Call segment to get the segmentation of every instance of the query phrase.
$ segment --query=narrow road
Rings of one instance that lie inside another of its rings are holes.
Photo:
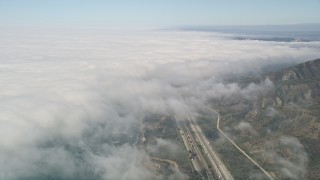
[[[159,161],[164,162],[170,164],[178,171],[180,171],[178,164],[174,161],[167,159],[163,159],[155,157],[150,157],[151,160]]]
[[[239,151],[243,154],[253,163],[267,176],[270,180],[274,180],[274,178],[263,168],[255,161],[248,155],[233,141],[220,129],[220,115],[217,111],[212,109],[207,106],[206,107],[207,109],[211,111],[216,113],[218,115],[217,126],[216,126],[219,132],[235,146]]]
[[[175,172],[180,172],[180,169],[178,164],[174,161],[169,159],[165,159],[154,157],[150,157],[151,160],[153,160],[167,163],[174,167],[174,169],[177,171]],[[184,176],[180,178],[184,179],[182,180],[187,180],[187,177]]]

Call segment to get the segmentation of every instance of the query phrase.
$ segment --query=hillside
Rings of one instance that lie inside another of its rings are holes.
[[[249,79],[241,81],[246,83],[243,87],[249,89],[257,86],[258,93],[253,93],[252,97],[246,97],[238,94],[213,100],[213,107],[219,111],[222,117],[221,124],[222,129],[239,145],[278,179],[316,179],[320,177],[320,70],[320,59],[319,59],[300,64],[275,72],[269,73],[260,79],[261,83],[256,84],[256,78],[251,84]],[[215,135],[210,137],[223,158],[238,177],[248,177],[254,179],[258,176],[254,166],[246,170],[243,166],[245,159],[234,152],[228,144]],[[272,86],[266,89],[258,88],[263,82],[271,80]],[[207,131],[208,137],[215,130]],[[202,119],[208,118],[207,115],[202,115]]]
[[[290,102],[298,103],[302,105],[306,103],[315,104],[319,103],[320,91],[320,59],[310,61],[288,68],[272,74],[268,75],[271,81],[273,81],[276,87],[276,91],[277,95],[276,98],[278,99],[277,103],[278,105],[282,104],[286,104]]]

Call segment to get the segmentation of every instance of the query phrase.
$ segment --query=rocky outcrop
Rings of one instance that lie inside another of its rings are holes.
[[[274,82],[276,88],[274,96],[274,105],[281,106],[287,103],[293,102],[300,104],[312,104],[320,102],[320,59],[316,59],[318,60],[308,61],[308,62],[293,66],[277,72],[269,74],[268,77],[270,80]]]
[[[271,80],[274,82],[284,82],[292,80],[300,80],[311,79],[316,77],[320,75],[320,59],[317,59],[315,60],[293,66],[269,75],[270,80]]]

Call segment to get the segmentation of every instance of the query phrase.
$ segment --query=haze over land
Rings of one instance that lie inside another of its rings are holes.
[[[217,118],[221,116],[221,129],[242,148],[261,164],[275,177],[296,179],[319,176],[318,145],[320,125],[319,118],[320,77],[311,66],[319,66],[316,61],[285,71],[278,70],[320,57],[320,0],[302,0],[240,0],[217,1],[209,0],[138,0],[89,0],[0,0],[0,180],[62,180],[139,179],[201,178],[216,179],[220,176],[243,179],[265,177],[262,173],[226,140],[216,126]],[[189,132],[199,130],[197,137]],[[205,107],[211,107],[213,111],[205,112]],[[184,133],[189,133],[189,140]]]
[[[18,179],[22,178],[39,179],[45,178],[76,179],[118,179],[122,177],[129,177],[135,179],[149,179],[155,176],[140,163],[148,158],[144,152],[136,149],[134,144],[141,129],[143,117],[148,113],[170,114],[174,113],[181,120],[203,108],[208,100],[238,93],[250,99],[274,85],[267,78],[263,83],[241,88],[236,84],[223,81],[229,76],[258,72],[267,65],[284,64],[293,64],[319,58],[320,42],[273,42],[245,40],[236,40],[225,34],[217,33],[154,30],[150,31],[113,31],[101,29],[57,29],[53,30],[35,29],[28,30],[12,29],[2,29],[0,33],[0,55],[1,59],[0,70],[0,124],[0,173],[0,179]],[[239,128],[247,127],[240,124]]]

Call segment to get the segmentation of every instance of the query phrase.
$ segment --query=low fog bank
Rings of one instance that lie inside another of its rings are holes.
[[[217,32],[228,33],[233,34],[233,38],[240,40],[254,40],[265,41],[288,42],[292,42],[296,41],[305,42],[320,41],[320,32],[319,34],[320,27],[320,23],[311,23],[309,24],[305,24],[271,25],[260,25],[228,26],[189,26],[178,28],[183,30],[192,31]]]
[[[122,32],[95,30],[90,29],[83,31],[30,31],[24,32],[20,30],[10,31],[0,31],[0,138],[0,179],[51,179],[118,179],[122,178],[139,179],[155,178],[154,174],[145,167],[143,162],[149,161],[146,154],[135,149],[134,144],[142,127],[142,120],[145,113],[175,114],[182,120],[203,107],[207,100],[239,92],[246,97],[260,92],[264,87],[273,85],[268,81],[242,89],[238,84],[223,82],[225,76],[261,71],[264,67],[277,64],[293,64],[319,58],[320,42],[277,42],[241,41],[223,37],[223,34],[213,33],[173,31],[144,31]],[[243,123],[239,128],[248,128]]]

